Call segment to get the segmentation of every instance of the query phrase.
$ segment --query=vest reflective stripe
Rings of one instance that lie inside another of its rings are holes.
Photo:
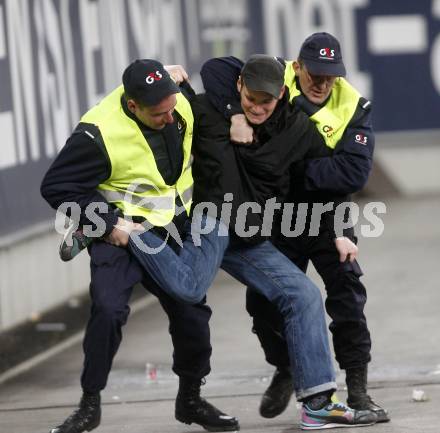
[[[154,186],[148,184],[145,184],[141,185],[137,185],[135,189],[132,191],[135,193],[143,193],[150,190],[154,189]]]
[[[324,138],[327,146],[333,149],[342,137],[354,114],[361,96],[344,78],[340,77],[336,80],[329,98],[325,106],[309,117],[315,123],[318,130]],[[292,61],[287,61],[285,71],[285,84],[289,89],[290,97],[290,101],[302,94],[296,86],[295,75]]]
[[[145,217],[152,224],[158,226],[165,226],[173,219],[175,212],[175,202],[176,194],[180,197],[186,212],[189,216],[192,201],[192,193],[193,182],[191,166],[191,149],[193,129],[193,117],[190,105],[182,94],[176,94],[177,104],[175,108],[186,124],[183,142],[184,157],[180,177],[174,185],[166,184],[157,167],[153,153],[135,121],[126,116],[120,103],[124,88],[120,86],[111,93],[82,117],[81,121],[94,124],[99,128],[111,163],[111,176],[97,188],[105,196],[108,201],[115,204],[126,215]]]
[[[155,209],[159,210],[168,210],[173,209],[174,198],[170,197],[141,197],[128,192],[115,191],[103,190],[101,188],[100,192],[106,199],[107,201],[115,203],[116,202],[127,202],[139,207],[151,210]]]
[[[192,200],[193,190],[193,185],[191,185],[188,189],[182,192],[181,197],[182,201],[185,202],[191,200]]]

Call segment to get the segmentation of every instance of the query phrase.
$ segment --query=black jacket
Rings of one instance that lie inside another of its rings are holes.
[[[288,104],[287,94],[279,103],[273,114],[264,124],[254,128],[257,138],[257,143],[251,146],[239,146],[231,144],[229,135],[230,121],[224,118],[209,101],[206,95],[197,95],[191,102],[195,120],[193,147],[194,205],[203,202],[213,202],[217,209],[216,217],[221,218],[220,210],[224,202],[225,194],[232,193],[232,213],[229,225],[232,233],[236,232],[237,212],[240,205],[247,202],[253,202],[264,208],[267,200],[275,198],[282,202],[288,188],[288,167],[294,162],[305,158],[329,156],[330,152],[324,144],[324,140],[307,116]],[[263,221],[263,213],[248,212],[245,221],[245,226],[261,226]],[[261,234],[252,237],[250,241],[260,241]]]

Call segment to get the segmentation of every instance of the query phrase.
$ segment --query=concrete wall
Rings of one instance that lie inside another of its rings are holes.
[[[58,248],[60,237],[54,230],[40,226],[35,228],[35,232],[21,239],[17,237],[3,238],[3,244],[0,248],[0,331],[32,318],[37,318],[39,313],[68,300],[83,292],[87,289],[90,276],[87,253],[83,253],[68,263],[63,263],[58,256]]]

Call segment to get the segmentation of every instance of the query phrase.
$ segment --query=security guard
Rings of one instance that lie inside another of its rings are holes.
[[[64,202],[76,202],[81,209],[80,225],[93,224],[100,218],[104,239],[96,239],[88,245],[91,258],[91,277],[90,292],[92,300],[91,314],[84,339],[85,360],[81,380],[83,393],[78,409],[59,426],[51,430],[52,433],[78,433],[96,428],[101,420],[100,391],[105,388],[113,360],[122,338],[121,328],[126,322],[129,312],[128,303],[134,284],[140,282],[158,298],[170,321],[169,329],[174,347],[173,370],[179,377],[179,391],[176,399],[175,416],[180,422],[200,424],[209,431],[236,431],[239,427],[237,419],[226,415],[200,397],[200,386],[204,377],[210,372],[210,359],[211,351],[209,325],[211,310],[206,304],[206,299],[195,305],[183,305],[169,297],[138,264],[125,248],[130,232],[139,228],[139,223],[148,221],[159,236],[164,234],[163,226],[172,222],[181,230],[188,217],[191,205],[193,182],[190,163],[193,121],[190,105],[161,63],[148,59],[134,61],[123,73],[123,84],[104,98],[101,102],[86,113],[46,174],[40,188],[43,196],[55,210]],[[95,210],[93,219],[87,209]]]
[[[358,191],[365,185],[371,170],[374,145],[374,136],[371,125],[370,102],[364,98],[343,78],[345,71],[340,46],[336,38],[327,33],[314,33],[303,42],[297,62],[285,62],[285,83],[289,89],[291,102],[308,114],[324,138],[328,147],[333,150],[333,157],[303,161],[291,167],[291,187],[285,202],[309,203],[304,233],[297,237],[278,236],[277,247],[305,272],[310,259],[325,282],[327,294],[326,309],[332,319],[331,328],[336,358],[341,368],[346,370],[346,378],[349,406],[358,409],[371,409],[378,415],[378,422],[390,421],[387,412],[373,401],[367,393],[367,365],[370,360],[371,339],[364,313],[366,290],[359,278],[362,272],[357,262],[345,260],[348,255],[358,251],[348,251],[340,257],[335,247],[340,235],[356,240],[352,229],[335,232],[334,209],[339,203],[350,201],[348,194]],[[260,408],[261,415],[270,418],[278,415],[287,407],[292,393],[292,379],[286,367],[288,360],[279,312],[264,298],[249,287],[247,294],[247,310],[253,318],[253,329],[259,338],[265,353],[267,361],[277,367],[271,384],[263,396]],[[209,60],[203,67],[201,74],[203,83],[212,103],[226,116],[231,118],[231,139],[236,142],[251,142],[253,138],[252,131],[242,115],[235,86],[243,62],[235,58],[230,57]],[[311,226],[312,203],[333,204],[332,210],[324,213],[318,228]],[[301,215],[294,214],[292,218],[293,225]]]

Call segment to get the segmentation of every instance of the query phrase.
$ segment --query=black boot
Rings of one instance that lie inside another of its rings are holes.
[[[367,381],[368,369],[366,365],[361,367],[346,369],[346,381],[348,394],[347,403],[351,408],[358,410],[369,410],[375,413],[378,419],[377,422],[386,422],[390,421],[387,410],[381,407],[371,399],[371,398],[367,393]]]
[[[282,413],[287,407],[294,391],[294,387],[292,375],[287,367],[278,367],[274,373],[271,383],[263,395],[260,405],[260,413],[262,417],[269,418],[275,417]]]
[[[225,414],[209,403],[204,399],[200,397],[200,389],[202,382],[201,380],[192,380],[181,377],[179,381],[179,389],[176,400],[175,409],[175,418],[182,423],[189,424],[195,423],[200,425],[205,429],[212,432],[231,431],[237,431],[240,429],[238,420]]]
[[[50,433],[81,433],[85,431],[90,431],[99,426],[101,418],[100,396],[99,393],[95,394],[89,394],[84,392],[79,404],[79,408],[72,413],[61,425],[51,429]]]

